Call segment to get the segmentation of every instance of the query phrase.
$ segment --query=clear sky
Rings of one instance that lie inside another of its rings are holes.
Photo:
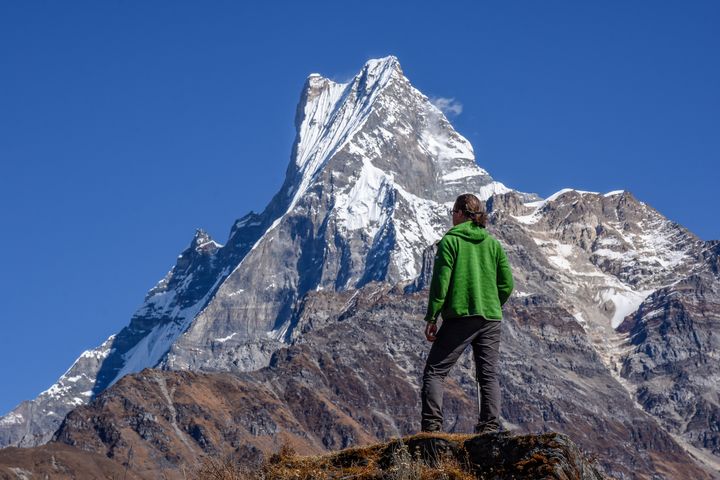
[[[473,144],[479,164],[508,187],[547,196],[564,187],[603,192],[624,188],[706,240],[720,239],[717,210],[720,150],[720,1],[605,1],[331,2],[36,1],[0,2],[0,246],[3,256],[0,284],[0,414],[49,387],[83,350],[94,347],[127,324],[146,293],[170,269],[199,226],[224,244],[233,221],[252,209],[261,210],[282,183],[294,136],[294,112],[305,77],[314,71],[339,81],[352,77],[368,59],[395,54],[411,82],[428,96],[455,100],[451,121]]]

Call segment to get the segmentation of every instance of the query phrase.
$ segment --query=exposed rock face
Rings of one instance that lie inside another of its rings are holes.
[[[526,436],[510,437],[499,435],[483,435],[474,437],[464,442],[463,447],[468,453],[476,474],[481,478],[487,476],[498,476],[502,478],[517,478],[534,479],[538,478],[592,480],[601,480],[605,478],[583,455],[576,445],[566,435],[546,434],[539,436]]]
[[[495,232],[512,251],[510,256],[520,295],[536,292],[570,312],[582,327],[601,363],[626,391],[671,434],[716,474],[720,469],[717,447],[718,429],[717,363],[710,360],[720,354],[715,334],[720,306],[718,301],[717,242],[703,242],[682,227],[669,221],[627,192],[613,192],[603,195],[569,190],[559,192],[543,202],[524,203],[519,201],[511,193],[494,197],[487,203],[494,212]]]
[[[50,388],[42,393],[32,401],[24,401],[11,412],[0,419],[0,445],[32,446],[42,444],[50,439],[67,412],[76,406],[84,404],[92,398],[95,381],[95,374],[100,368],[110,352],[113,336],[96,349],[84,352],[74,363],[68,371]]]
[[[622,359],[621,375],[629,381],[640,404],[655,416],[668,431],[680,436],[696,447],[712,454],[716,465],[720,465],[720,399],[717,394],[720,383],[720,366],[718,362],[720,349],[720,285],[714,272],[709,267],[707,272],[690,276],[670,287],[660,289],[646,299],[634,315],[626,319],[618,330],[630,333],[630,347]]]

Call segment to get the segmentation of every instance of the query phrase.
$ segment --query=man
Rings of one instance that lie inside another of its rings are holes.
[[[496,431],[501,428],[499,414],[500,398],[498,368],[502,308],[513,290],[513,279],[506,255],[500,243],[486,231],[487,215],[478,198],[470,193],[457,197],[452,212],[453,226],[439,242],[434,264],[427,311],[425,334],[428,341],[433,342],[424,370],[422,392],[422,431],[440,431],[442,427],[442,403],[444,379],[468,345],[472,345],[480,396],[479,418],[475,428],[476,434]],[[436,320],[440,313],[444,321],[438,332]]]

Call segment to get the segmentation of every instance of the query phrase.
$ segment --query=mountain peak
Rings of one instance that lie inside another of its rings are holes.
[[[398,60],[395,56],[389,56],[377,59],[371,59],[367,61],[356,78],[366,78],[373,84],[378,81],[386,81],[395,73],[399,75],[404,76]]]
[[[293,149],[287,187],[291,208],[306,190],[314,178],[331,157],[339,151],[361,128],[374,109],[374,105],[383,90],[395,79],[399,79],[410,85],[403,75],[397,58],[392,56],[369,60],[355,76],[348,83],[337,83],[318,74],[312,74],[307,78],[296,113],[295,120],[297,135]]]
[[[205,252],[214,252],[218,248],[222,246],[213,240],[209,234],[205,230],[201,228],[197,228],[194,235],[189,248],[190,249],[200,253]]]
[[[364,76],[376,79],[383,76],[383,74],[391,74],[395,72],[403,76],[403,72],[398,59],[393,54],[385,57],[373,59],[369,59],[355,76],[347,82],[336,82],[328,78],[317,72],[309,74],[306,81],[306,86],[316,86],[328,83],[347,85],[353,82],[353,80]]]

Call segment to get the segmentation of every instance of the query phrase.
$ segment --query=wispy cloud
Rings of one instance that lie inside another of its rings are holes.
[[[464,106],[453,98],[439,97],[435,97],[430,99],[431,103],[444,113],[447,116],[456,116],[461,114]]]

